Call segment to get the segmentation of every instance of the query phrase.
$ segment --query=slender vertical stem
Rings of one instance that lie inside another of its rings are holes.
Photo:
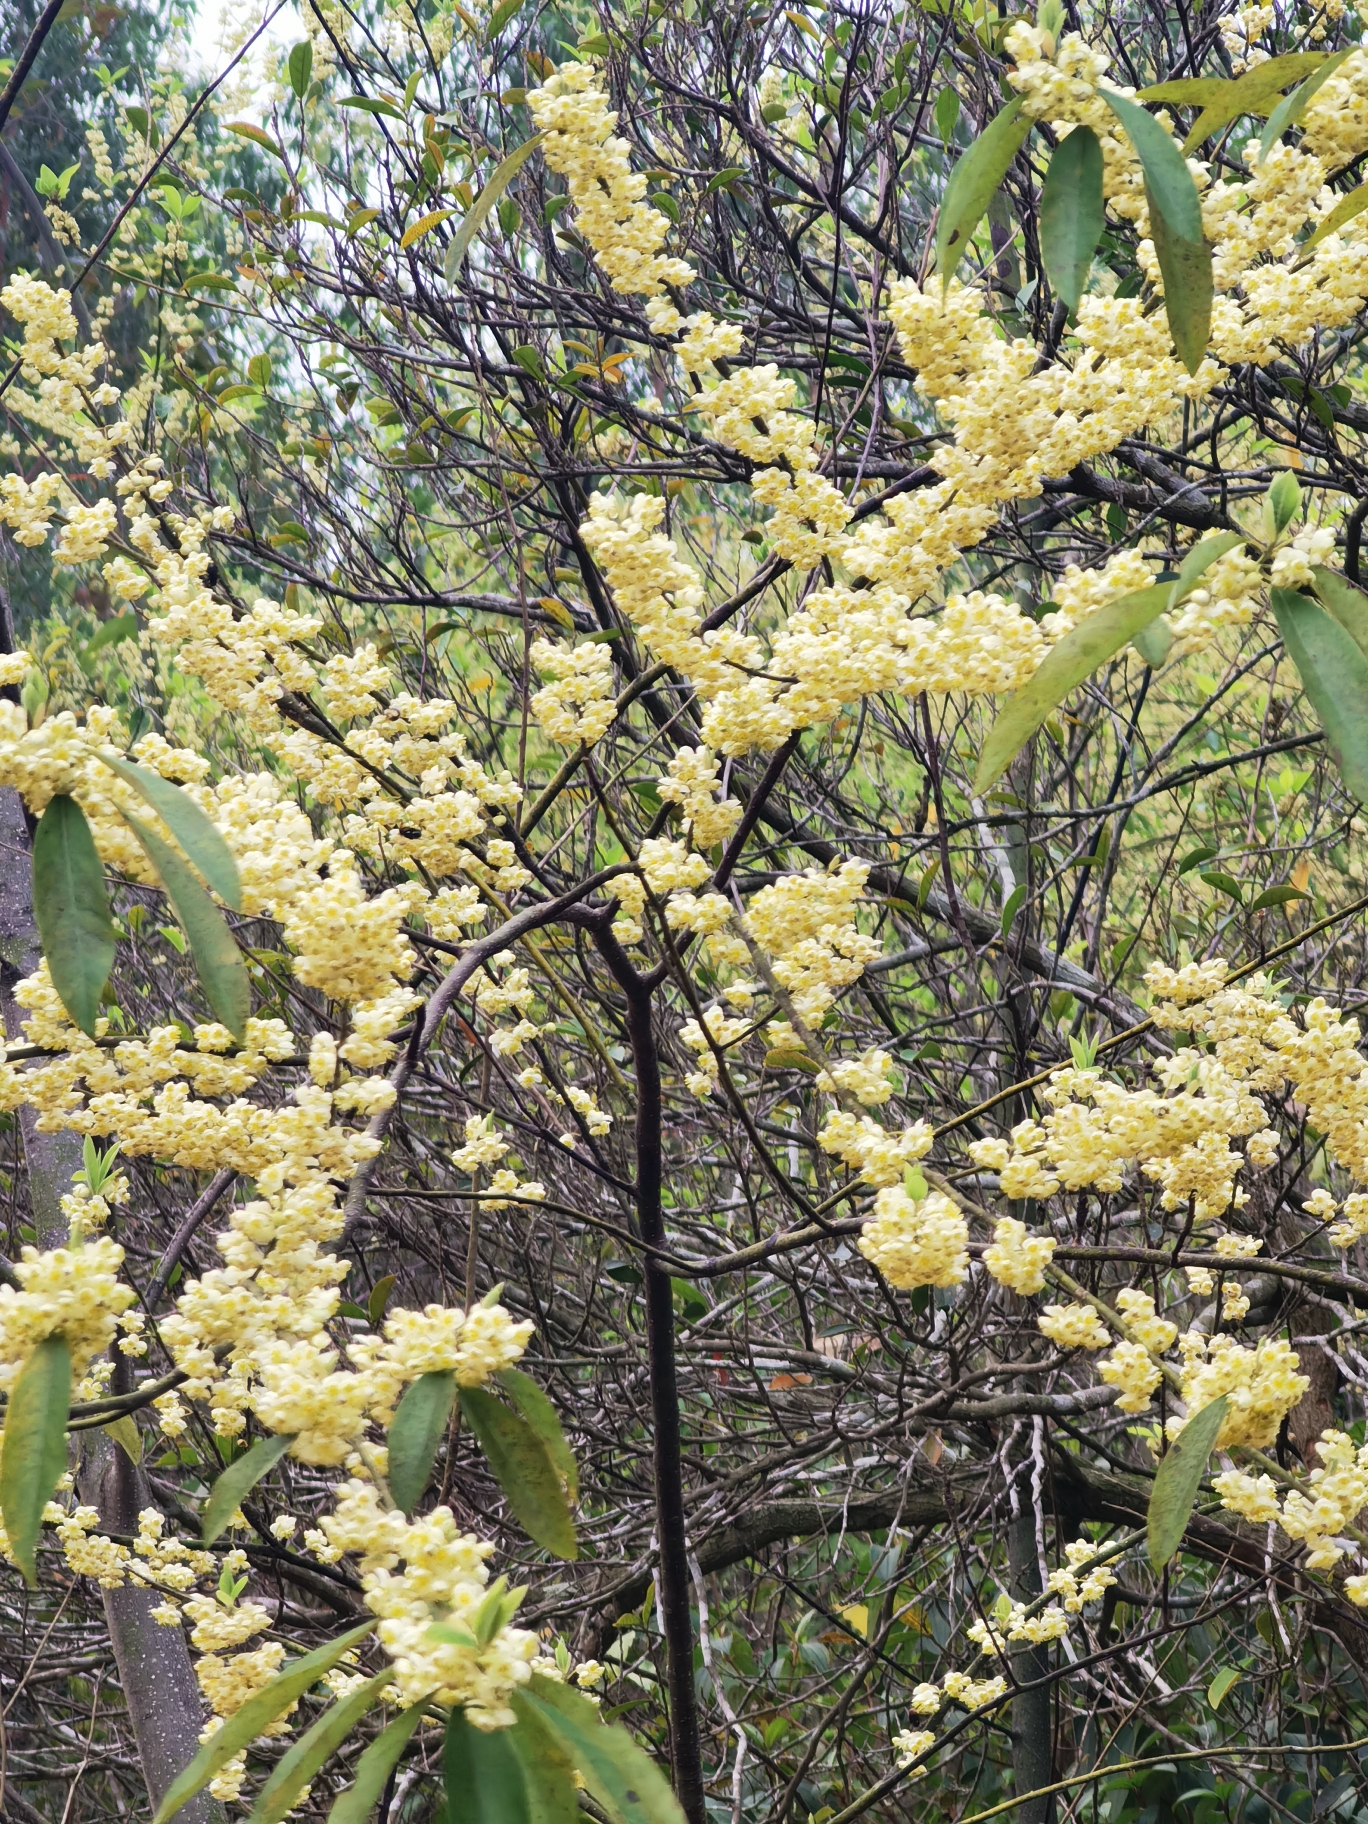
[[[650,1250],[644,1257],[647,1336],[654,1443],[653,1463],[659,1559],[659,1600],[666,1647],[672,1773],[676,1794],[690,1824],[706,1824],[690,1601],[690,1576],[683,1490],[681,1429],[675,1355],[673,1295],[669,1271],[656,1256],[666,1241],[663,1211],[662,1095],[658,1055],[652,1025],[652,993],[602,919],[594,924],[595,942],[627,1001],[627,1023],[636,1079],[636,1214],[640,1237]]]

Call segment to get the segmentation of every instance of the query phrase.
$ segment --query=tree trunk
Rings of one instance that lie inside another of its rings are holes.
[[[1035,1792],[1053,1781],[1052,1707],[1050,1686],[1041,1683],[1037,1688],[1018,1692],[1012,1703],[1013,1779],[1017,1795]],[[1030,1504],[1029,1481],[1023,1478],[1020,1513],[1009,1521],[1008,1553],[1014,1600],[1029,1603],[1042,1592],[1037,1550],[1035,1516]],[[1015,1649],[1010,1656],[1013,1675],[1018,1684],[1033,1684],[1049,1675],[1048,1648],[1028,1645]],[[1052,1794],[1022,1802],[1018,1808],[1019,1824],[1051,1824],[1055,1812]]]

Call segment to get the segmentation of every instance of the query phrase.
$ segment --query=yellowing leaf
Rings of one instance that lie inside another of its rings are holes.
[[[426,214],[410,225],[401,236],[399,245],[402,250],[413,245],[432,229],[455,213],[452,209],[439,209]]]
[[[267,133],[261,128],[251,123],[239,121],[226,123],[226,129],[259,145],[282,162],[286,162],[286,156],[281,146]]]
[[[867,1604],[852,1604],[836,1610],[841,1616],[861,1638],[867,1638],[869,1613]]]

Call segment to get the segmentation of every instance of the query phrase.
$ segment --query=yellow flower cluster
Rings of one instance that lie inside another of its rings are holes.
[[[566,747],[592,746],[602,738],[613,721],[615,710],[612,658],[608,644],[588,642],[572,647],[538,638],[530,649],[531,662],[540,674],[552,680],[530,698],[530,706],[547,738]]]
[[[136,1295],[118,1277],[124,1250],[109,1237],[97,1236],[83,1244],[42,1252],[27,1246],[14,1270],[20,1289],[0,1285],[0,1391],[8,1392],[35,1347],[52,1335],[62,1334],[70,1350],[73,1374],[78,1378],[95,1358],[107,1349]]]
[[[816,1138],[823,1151],[837,1156],[866,1182],[879,1188],[900,1183],[907,1167],[929,1154],[935,1137],[929,1125],[923,1119],[896,1133],[881,1127],[868,1116],[857,1116],[842,1110],[832,1110]]]
[[[528,1679],[539,1645],[535,1634],[509,1626],[504,1617],[517,1601],[503,1593],[502,1580],[490,1589],[486,1562],[494,1547],[458,1530],[449,1509],[441,1507],[414,1522],[381,1505],[372,1483],[354,1479],[338,1489],[336,1509],[321,1522],[335,1552],[355,1552],[360,1558],[365,1602],[380,1619],[378,1637],[394,1666],[398,1701],[406,1707],[431,1698],[446,1706],[463,1706],[471,1723],[487,1730],[511,1725],[515,1720],[507,1700],[511,1691]]]
[[[996,1223],[993,1243],[983,1254],[983,1264],[998,1282],[1023,1296],[1035,1295],[1043,1288],[1047,1269],[1053,1256],[1056,1244],[1052,1237],[1029,1235],[1024,1223],[1008,1217]]]
[[[859,1250],[892,1285],[902,1290],[923,1286],[951,1287],[965,1279],[968,1263],[966,1222],[959,1208],[944,1194],[933,1191],[915,1201],[900,1185],[881,1188],[875,1199],[873,1219],[863,1225],[857,1240]]]
[[[1308,1377],[1301,1373],[1296,1351],[1282,1338],[1264,1337],[1252,1348],[1243,1347],[1226,1333],[1207,1336],[1188,1330],[1178,1342],[1182,1357],[1181,1395],[1190,1415],[1224,1394],[1230,1403],[1216,1441],[1218,1448],[1241,1444],[1261,1449],[1274,1441],[1283,1419],[1311,1385]],[[1184,1419],[1169,1420],[1167,1428],[1170,1437],[1181,1435]]]
[[[627,142],[612,134],[618,116],[609,109],[592,63],[569,63],[560,67],[541,87],[528,92],[527,104],[542,138],[542,151],[548,167],[565,178],[580,230],[616,290],[660,300],[660,306],[648,314],[658,333],[672,333],[680,327],[681,315],[660,295],[669,287],[684,287],[696,276],[687,262],[661,253],[668,229],[667,217],[644,201],[648,183],[630,169]]]
[[[1117,1583],[1115,1575],[1104,1565],[1090,1565],[1085,1570],[1081,1568],[1097,1555],[1098,1547],[1088,1539],[1079,1539],[1065,1546],[1066,1566],[1051,1572],[1047,1585],[1048,1592],[1062,1597],[1064,1610],[1070,1614],[1079,1613],[1085,1604],[1102,1598],[1106,1590]]]
[[[1092,1306],[1076,1303],[1067,1305],[1048,1304],[1038,1319],[1037,1326],[1045,1336],[1062,1348],[1098,1350],[1107,1347],[1113,1339]]]

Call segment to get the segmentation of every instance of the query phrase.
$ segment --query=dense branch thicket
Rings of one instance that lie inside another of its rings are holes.
[[[1360,595],[1368,56],[1344,7],[1043,6],[1035,23],[976,3],[881,6],[362,7],[307,0],[301,45],[264,69],[253,16],[213,97],[188,93],[170,66],[112,76],[121,143],[89,142],[94,228],[43,184],[68,267],[6,271],[4,551],[20,634],[1,661],[8,1253],[1,1307],[4,1809],[54,1824],[147,1814],[198,1747],[292,1660],[378,1615],[381,1627],[259,1725],[183,1815],[274,1817],[272,1773],[334,1698],[355,1716],[279,1802],[343,1819],[576,1815],[554,1691],[590,1690],[665,1766],[689,1824],[841,1824],[862,1814],[1154,1824],[1360,1816],[1368,1725],[1367,1079],[1362,1051],[1368,601]],[[39,1376],[70,1466],[40,1531]],[[591,1816],[637,1815],[590,1776]]]

